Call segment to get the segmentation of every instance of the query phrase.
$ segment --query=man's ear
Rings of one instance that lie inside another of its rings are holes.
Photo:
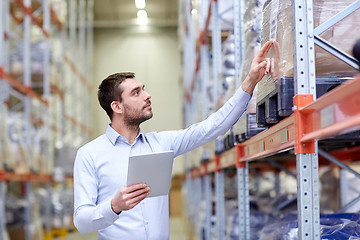
[[[111,107],[114,113],[122,114],[123,110],[123,107],[122,107],[120,102],[116,101],[114,101],[111,103]]]

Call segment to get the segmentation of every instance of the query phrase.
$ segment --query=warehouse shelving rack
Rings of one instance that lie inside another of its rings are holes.
[[[21,136],[25,141],[25,160],[29,162],[29,170],[20,173],[1,167],[0,176],[0,216],[5,216],[5,183],[10,182],[21,182],[25,188],[24,195],[27,202],[25,217],[26,227],[31,223],[31,212],[30,195],[33,183],[44,184],[48,194],[46,204],[45,239],[52,239],[51,192],[52,185],[60,183],[62,193],[65,189],[65,178],[72,175],[66,176],[64,169],[65,161],[69,156],[65,155],[64,151],[59,150],[60,168],[60,173],[53,176],[54,148],[60,142],[60,150],[62,147],[66,137],[70,132],[79,134],[70,136],[75,139],[82,135],[82,140],[87,140],[92,136],[91,125],[91,112],[82,110],[81,114],[77,114],[79,109],[88,109],[80,106],[89,106],[91,101],[90,95],[82,92],[91,90],[92,78],[92,44],[93,0],[63,1],[62,4],[78,4],[78,12],[70,11],[70,16],[72,20],[70,24],[71,34],[69,43],[71,47],[72,59],[68,58],[66,53],[67,45],[67,29],[66,12],[62,12],[64,19],[53,8],[51,0],[2,0],[1,4],[0,21],[0,97],[2,104],[0,108],[1,116],[6,117],[8,112],[22,111],[25,113],[26,127],[25,136]],[[46,135],[46,143],[43,149],[46,167],[41,172],[31,169],[32,165],[30,152],[32,145],[30,133],[35,124],[42,126]],[[44,44],[42,51],[43,56],[42,77],[43,81],[36,85],[32,82],[31,57],[31,42],[33,37],[31,30],[35,25],[42,34],[41,39]],[[14,42],[23,42],[23,76],[15,76],[10,73],[10,59],[11,48]],[[67,65],[62,64],[55,66],[51,66],[53,59],[51,59],[52,42],[55,37],[59,42],[59,55]],[[0,217],[0,234],[2,237],[5,230],[5,217]],[[6,121],[4,120],[1,127],[3,131],[0,136],[1,144],[5,142],[4,135],[6,131]],[[21,103],[9,107],[9,97],[15,98]],[[6,149],[2,148],[0,152],[1,161],[4,161]],[[25,227],[26,239],[30,239],[30,228]],[[72,114],[68,113],[66,103],[74,108]],[[69,92],[73,85],[77,85],[77,92]],[[66,83],[67,75],[76,76]],[[76,42],[77,36],[73,34],[78,29],[79,44]],[[71,131],[65,128],[67,123],[73,126]],[[80,59],[74,58],[78,48]],[[21,13],[20,15],[14,13],[14,7]],[[55,74],[51,75],[52,67]],[[30,102],[36,101],[35,106]],[[79,14],[78,24],[76,21]]]
[[[294,113],[277,124],[249,139],[244,142],[237,144],[234,148],[205,161],[187,172],[185,186],[188,192],[187,199],[192,208],[202,200],[211,205],[211,185],[209,179],[212,173],[217,174],[221,173],[223,169],[236,166],[237,170],[239,218],[239,239],[250,239],[249,202],[249,172],[248,163],[254,160],[261,159],[294,149],[296,158],[298,192],[297,196],[298,204],[299,239],[320,239],[320,221],[318,161],[318,153],[323,157],[336,164],[359,177],[358,173],[343,163],[343,160],[358,159],[359,153],[359,147],[333,151],[329,154],[318,148],[317,141],[341,134],[355,131],[360,129],[360,75],[331,91],[317,100],[315,94],[315,64],[314,43],[355,68],[359,69],[358,61],[321,39],[318,35],[360,7],[360,1],[356,1],[338,14],[313,30],[312,9],[312,1],[305,1],[293,0],[294,49],[294,72],[296,91],[294,99]],[[223,175],[215,182],[216,205],[223,206]],[[216,208],[217,234],[224,232],[221,222],[225,221],[222,208]],[[205,239],[211,239],[208,218],[205,227]],[[345,210],[360,199],[358,197],[345,206],[340,212]],[[236,49],[238,55],[241,41],[237,35]],[[244,2],[235,0],[234,5],[235,10]],[[210,209],[206,208],[207,219],[211,214]],[[217,239],[222,239],[226,236],[217,235]],[[212,16],[216,18],[217,14],[212,12]],[[264,161],[264,165],[270,163]],[[218,213],[219,209],[223,213]]]

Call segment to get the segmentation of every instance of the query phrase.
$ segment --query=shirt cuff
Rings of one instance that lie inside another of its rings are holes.
[[[111,199],[108,200],[100,204],[100,211],[102,216],[109,221],[113,222],[118,219],[120,214],[119,215],[114,212],[111,207]]]
[[[251,95],[243,90],[241,87],[239,87],[233,96],[229,100],[230,103],[233,104],[238,105],[240,103],[245,103],[246,106],[251,99],[252,95]],[[246,107],[245,108],[246,111]]]

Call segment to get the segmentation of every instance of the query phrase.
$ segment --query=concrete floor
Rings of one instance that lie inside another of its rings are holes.
[[[191,238],[186,234],[186,230],[184,222],[181,218],[175,217],[170,217],[170,240],[188,240]],[[58,240],[97,240],[97,234],[96,232],[87,234],[81,234],[77,232],[75,233],[71,233],[66,236],[68,237],[62,238],[55,238]]]

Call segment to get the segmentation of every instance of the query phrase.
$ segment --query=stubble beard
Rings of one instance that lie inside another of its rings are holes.
[[[125,107],[125,116],[124,120],[128,126],[139,126],[139,125],[147,120],[151,119],[153,115],[152,111],[150,110],[147,112],[141,111],[143,112],[138,113],[136,112],[132,109],[128,107]]]

